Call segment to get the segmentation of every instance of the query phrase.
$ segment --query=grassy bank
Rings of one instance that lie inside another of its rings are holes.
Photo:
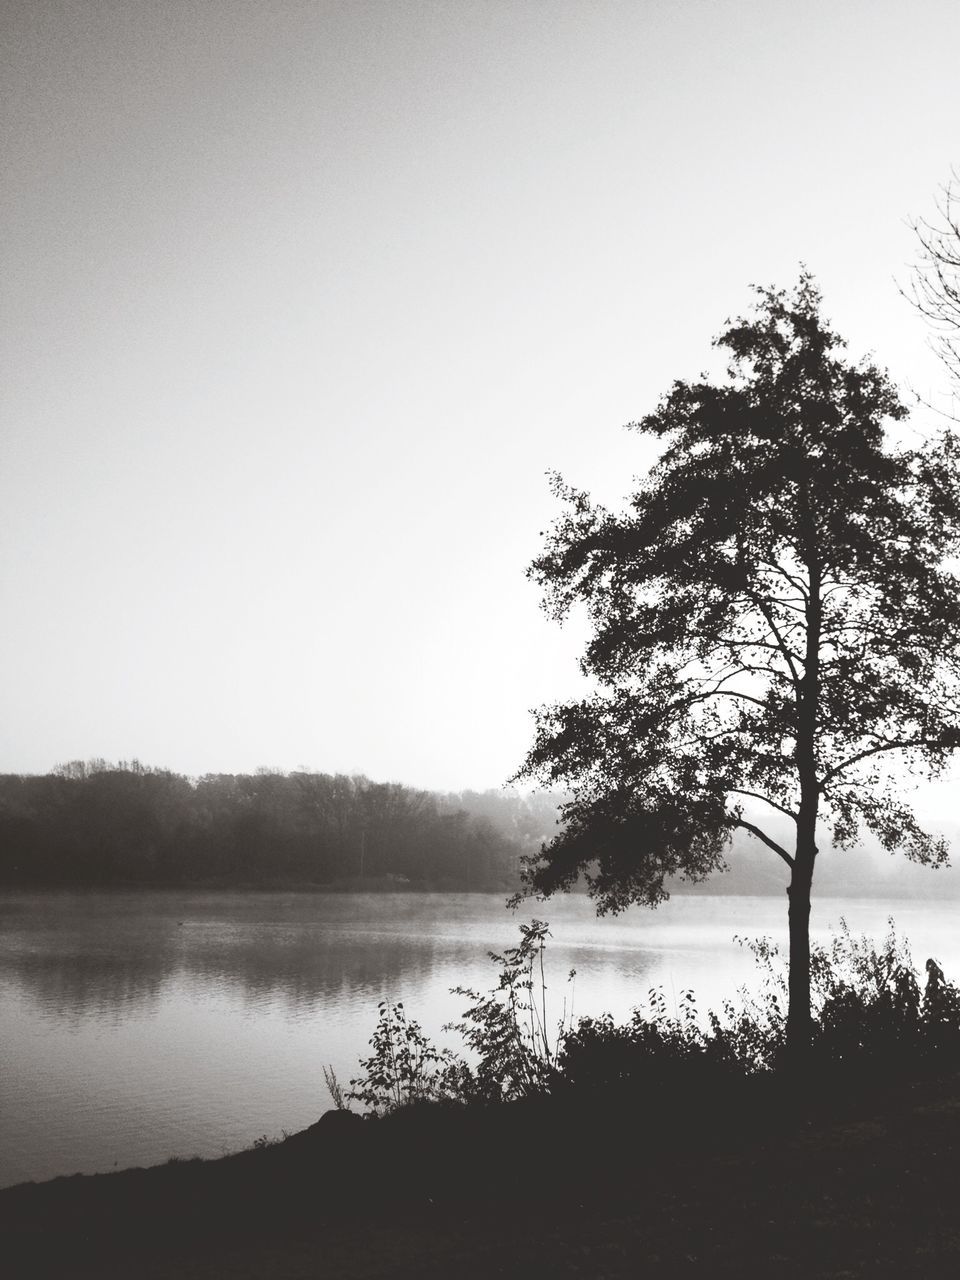
[[[801,1277],[954,1276],[960,1266],[960,1229],[954,1208],[960,1179],[960,1077],[816,1101],[788,1115],[775,1095],[754,1093],[720,1109],[693,1098],[686,1114],[665,1115],[656,1098],[636,1099],[634,1106],[572,1105],[570,1100],[482,1109],[418,1108],[383,1119],[353,1120],[336,1113],[283,1143],[210,1162],[177,1162],[151,1169],[25,1185],[0,1192],[0,1246],[10,1276],[278,1277],[495,1276],[762,1276]]]

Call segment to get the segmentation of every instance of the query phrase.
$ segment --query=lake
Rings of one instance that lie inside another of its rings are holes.
[[[669,1004],[687,987],[695,988],[701,1007],[714,1006],[756,977],[751,955],[733,940],[735,934],[786,941],[786,899],[676,896],[656,911],[635,910],[599,921],[585,897],[566,897],[507,913],[500,895],[116,891],[0,894],[0,1186],[79,1172],[97,1172],[195,1155],[211,1157],[308,1126],[331,1105],[321,1068],[331,1064],[343,1084],[351,1078],[374,1028],[379,999],[399,1000],[439,1043],[457,1043],[440,1029],[466,1007],[451,986],[491,987],[498,972],[486,955],[518,940],[518,924],[536,914],[552,922],[548,969],[552,1020],[572,996],[565,977],[575,967],[574,1011],[626,1016],[652,986],[662,986]],[[950,978],[960,978],[960,944],[956,904],[825,899],[814,904],[813,931],[821,939],[844,915],[855,932],[884,933],[889,914],[912,944],[916,963],[936,955]]]

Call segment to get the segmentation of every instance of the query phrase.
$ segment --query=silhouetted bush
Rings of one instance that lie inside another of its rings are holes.
[[[751,949],[763,977],[758,989],[701,1016],[693,990],[683,990],[672,1013],[661,988],[650,989],[645,1007],[636,1009],[625,1024],[616,1024],[609,1013],[572,1022],[565,1005],[553,1035],[549,1034],[543,961],[548,931],[545,922],[521,926],[521,943],[490,958],[500,967],[499,984],[486,994],[460,987],[453,990],[471,1001],[462,1021],[446,1027],[461,1033],[469,1058],[435,1048],[399,1006],[381,1005],[373,1056],[360,1064],[366,1074],[353,1082],[350,1097],[383,1112],[416,1101],[505,1102],[554,1095],[585,1098],[682,1100],[695,1113],[750,1081],[777,1078],[786,1039],[786,966],[777,947],[767,939],[740,941]],[[811,948],[814,1031],[808,1067],[823,1085],[853,1083],[862,1088],[960,1070],[960,991],[930,958],[923,988],[906,942],[898,937],[892,919],[888,934],[881,943],[853,935],[844,920],[829,944]]]
[[[960,990],[948,981],[935,960],[926,961],[926,982],[922,988],[906,941],[898,938],[893,921],[882,943],[853,935],[844,920],[829,944],[811,947],[811,978],[814,1021],[809,1068],[825,1080],[848,1078],[864,1086],[943,1072],[960,1068]],[[662,989],[650,991],[646,1009],[636,1010],[628,1024],[617,1027],[610,1018],[582,1019],[565,1042],[558,1067],[569,1083],[604,1087],[628,1080],[646,1085],[659,1082],[722,1083],[733,1077],[747,1078],[776,1071],[781,1062],[786,1039],[787,969],[777,947],[765,938],[747,942],[764,977],[756,994],[741,990],[739,1003],[730,1000],[701,1020],[692,991],[681,993],[678,1015],[669,1016]]]
[[[680,994],[677,1014],[670,1015],[662,989],[651,989],[646,1009],[636,1009],[627,1023],[617,1025],[609,1014],[581,1019],[564,1040],[557,1066],[564,1086],[596,1092],[622,1091],[623,1087],[660,1090],[666,1085],[690,1090],[736,1071],[736,1065],[714,1052],[714,1040],[700,1025],[694,993],[688,989]]]
[[[419,1023],[408,1018],[402,1003],[392,1005],[385,1001],[379,1004],[378,1024],[370,1041],[373,1054],[359,1063],[363,1075],[351,1079],[346,1099],[362,1103],[380,1115],[414,1104],[453,1099],[460,1095],[459,1078],[463,1063],[449,1050],[436,1048],[425,1036]]]
[[[505,1101],[533,1097],[549,1092],[557,1077],[559,1057],[571,1027],[567,1002],[552,1034],[547,1006],[544,954],[549,930],[546,923],[535,919],[529,925],[520,925],[521,941],[517,946],[505,949],[502,954],[490,952],[488,957],[501,968],[497,986],[484,994],[469,988],[453,988],[454,993],[471,1000],[461,1022],[450,1024],[444,1029],[458,1031],[475,1058],[476,1066],[464,1064],[459,1083],[460,1091],[475,1101]],[[569,971],[568,985],[574,981],[575,971]]]
[[[867,1074],[874,1079],[916,1076],[960,1066],[960,994],[932,958],[926,961],[926,981],[922,990],[907,942],[897,937],[892,919],[887,937],[878,946],[865,937],[854,938],[844,921],[829,947],[818,952],[817,986],[821,999],[814,1040],[815,1057],[821,1068]]]
[[[419,1024],[408,1018],[402,1004],[380,1003],[378,1023],[370,1042],[373,1054],[359,1063],[362,1074],[352,1080],[346,1098],[366,1105],[381,1115],[411,1104],[427,1102],[505,1102],[548,1094],[556,1082],[558,1056],[571,1028],[566,1007],[552,1035],[549,1026],[543,958],[548,930],[546,923],[535,920],[520,927],[521,943],[489,957],[501,969],[496,987],[486,993],[459,987],[452,990],[471,1001],[460,1023],[447,1024],[444,1029],[459,1032],[474,1059],[471,1063],[449,1049],[438,1049],[425,1036]]]

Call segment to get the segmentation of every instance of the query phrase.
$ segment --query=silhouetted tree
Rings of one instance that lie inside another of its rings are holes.
[[[715,342],[731,355],[726,381],[677,382],[656,411],[632,427],[664,442],[660,460],[617,515],[555,479],[555,491],[568,505],[528,574],[544,588],[546,610],[558,619],[584,603],[593,629],[581,666],[600,686],[596,695],[539,711],[534,744],[519,775],[571,788],[561,831],[525,868],[525,889],[542,895],[571,886],[583,871],[601,912],[662,900],[668,874],[700,879],[722,866],[723,847],[737,827],[748,831],[789,866],[790,1003],[787,1042],[800,1050],[810,1037],[809,911],[821,816],[840,846],[855,844],[860,825],[920,862],[942,863],[947,847],[921,830],[883,762],[893,753],[936,772],[958,742],[960,592],[944,558],[957,548],[960,507],[956,448],[948,439],[915,451],[886,445],[883,422],[906,416],[888,376],[869,364],[845,361],[842,340],[820,319],[820,294],[806,273],[793,293],[761,290],[755,316],[736,321]]]
[[[907,295],[919,311],[932,325],[934,332],[933,348],[947,368],[960,392],[960,177],[955,172],[940,193],[935,220],[919,219],[913,224],[919,245],[919,260],[913,271],[911,284]]]

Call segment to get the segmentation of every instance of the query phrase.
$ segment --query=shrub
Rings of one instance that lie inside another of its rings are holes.
[[[535,919],[528,925],[520,925],[521,943],[500,953],[488,953],[491,960],[501,968],[497,986],[485,994],[461,986],[452,990],[472,1002],[458,1023],[449,1024],[445,1029],[458,1031],[476,1059],[476,1066],[463,1065],[458,1086],[471,1100],[506,1101],[542,1095],[549,1092],[558,1075],[558,1062],[572,1023],[572,986],[576,971],[570,970],[567,981],[571,989],[570,1005],[566,1001],[552,1036],[549,1025],[544,955],[549,930],[546,923]]]
[[[447,1099],[459,1095],[457,1084],[461,1066],[458,1058],[449,1049],[439,1050],[427,1039],[418,1021],[408,1019],[402,1001],[393,1005],[381,1000],[377,1027],[370,1042],[374,1054],[359,1063],[364,1075],[350,1080],[350,1089],[345,1096],[372,1108],[379,1115],[409,1104]]]
[[[815,981],[819,1002],[814,1039],[815,1058],[822,1066],[869,1072],[873,1079],[925,1074],[931,1070],[948,1069],[960,1060],[960,995],[933,959],[926,961],[926,982],[923,990],[906,941],[897,937],[894,922],[890,918],[888,934],[879,946],[866,937],[854,938],[845,920],[827,948],[817,948]]]
[[[927,976],[921,1011],[924,1036],[924,1048],[927,1058],[938,1066],[949,1070],[960,1066],[960,989],[946,980],[944,974],[934,959],[928,957],[925,967]]]
[[[582,1017],[564,1038],[558,1065],[563,1081],[569,1086],[594,1090],[616,1089],[624,1084],[648,1086],[661,1084],[667,1078],[689,1077],[704,1057],[708,1041],[700,1026],[693,990],[681,991],[676,1015],[670,1016],[663,988],[650,988],[646,1008],[635,1009],[626,1025],[617,1025],[609,1013],[596,1017]]]
[[[359,1063],[363,1074],[350,1081],[350,1091],[341,1096],[361,1103],[382,1114],[411,1103],[444,1101],[497,1102],[545,1094],[556,1078],[558,1057],[572,1020],[572,1005],[565,1003],[554,1033],[549,1030],[544,952],[549,931],[546,923],[536,920],[520,927],[521,943],[489,956],[500,969],[497,985],[486,994],[458,986],[453,992],[471,1001],[460,1022],[445,1025],[444,1030],[458,1031],[474,1059],[472,1065],[448,1049],[440,1050],[426,1038],[418,1022],[408,1019],[402,1003],[380,1002],[378,1024],[370,1043],[373,1054]]]
[[[635,1010],[627,1024],[616,1025],[610,1015],[582,1019],[562,1038],[556,1064],[558,1077],[569,1086],[598,1090],[624,1086],[692,1092],[775,1072],[784,1050],[788,992],[786,963],[777,946],[768,939],[740,940],[752,952],[762,978],[756,993],[741,988],[738,1001],[728,1000],[701,1020],[692,990],[682,991],[676,1012],[671,1015],[662,989],[651,989],[645,1008]],[[948,982],[937,962],[929,958],[923,989],[906,941],[898,937],[893,920],[882,943],[854,935],[844,919],[829,944],[814,944],[810,953],[813,1012],[812,1066],[827,1080],[849,1077],[868,1084],[960,1068],[960,989]]]
[[[471,1002],[459,1021],[444,1028],[459,1032],[473,1061],[431,1045],[416,1022],[407,1018],[402,1004],[381,1003],[372,1056],[360,1063],[364,1075],[352,1081],[348,1097],[383,1112],[422,1101],[501,1102],[572,1090],[595,1096],[599,1091],[697,1100],[707,1106],[712,1090],[775,1072],[784,1048],[787,1000],[787,969],[778,947],[768,939],[738,940],[752,951],[763,978],[756,993],[741,989],[739,1004],[730,999],[701,1018],[692,989],[683,991],[672,1014],[661,987],[650,989],[646,1007],[635,1010],[626,1024],[617,1025],[610,1014],[572,1020],[572,991],[552,1032],[549,1028],[544,956],[549,930],[543,921],[520,926],[520,944],[489,956],[500,968],[498,983],[489,993],[453,988]],[[811,969],[814,1023],[811,1064],[826,1082],[847,1079],[866,1084],[960,1068],[960,994],[933,959],[928,960],[923,990],[906,942],[897,937],[893,920],[881,944],[853,935],[843,919],[829,944],[812,946]]]

